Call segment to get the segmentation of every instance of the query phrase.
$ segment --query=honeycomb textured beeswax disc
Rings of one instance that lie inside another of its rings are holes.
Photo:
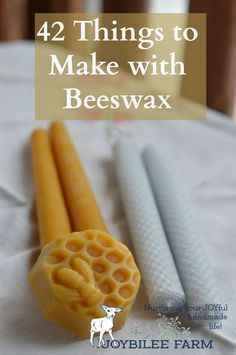
[[[37,262],[31,272],[29,278],[31,285],[45,317],[54,323],[68,330],[82,338],[89,338],[90,323],[93,318],[105,317],[105,314],[99,305],[103,304],[110,306],[123,308],[123,312],[117,313],[114,322],[114,329],[119,329],[124,325],[137,293],[140,282],[140,274],[131,253],[127,247],[108,234],[104,232],[96,230],[89,230],[82,232],[77,232],[67,235],[58,238],[43,249]]]

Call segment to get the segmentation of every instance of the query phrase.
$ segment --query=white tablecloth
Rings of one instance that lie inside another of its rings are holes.
[[[107,350],[92,348],[87,340],[80,341],[45,320],[41,314],[27,281],[27,275],[36,259],[39,251],[29,147],[29,137],[34,127],[46,126],[47,122],[34,122],[34,49],[31,43],[14,43],[0,45],[0,222],[1,226],[0,233],[0,355],[75,354],[109,353],[124,354],[127,350]],[[214,331],[195,325],[191,326],[191,339],[213,339],[214,350],[196,350],[196,353],[235,354],[236,289],[235,285],[236,263],[235,253],[236,237],[236,125],[215,112],[209,111],[207,122],[170,122],[126,122],[117,124],[131,133],[135,138],[140,148],[150,143],[171,149],[183,175],[184,182],[190,195],[193,209],[211,265],[224,295],[224,302],[229,305],[228,320],[224,322],[223,330]],[[111,147],[107,132],[108,122],[68,122],[68,127],[80,154],[111,233],[132,248],[131,242],[114,172]],[[143,287],[141,287],[134,307],[125,328],[114,334],[116,339],[158,339],[158,330],[155,323],[156,315],[144,310],[144,305],[148,301]],[[130,353],[154,353],[158,350],[131,350]],[[160,354],[172,354],[173,350],[160,350]],[[185,350],[180,353],[193,354],[195,350]]]

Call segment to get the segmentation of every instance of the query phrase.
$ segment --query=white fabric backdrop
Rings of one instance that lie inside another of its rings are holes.
[[[35,126],[46,126],[47,122],[34,122],[34,50],[32,45],[27,43],[15,43],[0,45],[0,225],[0,355],[59,354],[110,353],[111,350],[92,349],[87,341],[80,341],[44,320],[34,299],[27,281],[27,275],[39,252],[34,200],[34,191],[30,163],[29,140],[30,134]],[[196,353],[235,354],[236,289],[235,285],[236,263],[235,253],[236,241],[236,126],[228,120],[209,110],[209,116],[206,122],[179,122],[128,122],[117,125],[127,130],[134,136],[140,148],[150,143],[171,149],[180,167],[191,201],[195,215],[210,262],[224,296],[224,302],[229,304],[229,319],[224,323],[223,331],[210,331],[196,325],[192,326],[191,339],[214,339],[214,350],[196,350]],[[131,242],[114,172],[111,145],[107,133],[110,122],[68,122],[68,126],[85,167],[111,233],[132,248]],[[133,339],[158,338],[158,332],[155,321],[156,316],[143,310],[147,298],[142,286],[126,328],[114,334],[116,339]],[[173,351],[160,350],[160,354],[172,354]],[[120,355],[128,350],[112,350]],[[192,355],[194,350],[180,352]],[[158,350],[147,350],[151,354]]]

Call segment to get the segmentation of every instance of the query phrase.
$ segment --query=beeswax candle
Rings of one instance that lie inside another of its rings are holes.
[[[192,316],[198,316],[202,314],[214,315],[218,312],[211,308],[204,310],[206,304],[219,304],[221,296],[216,286],[215,278],[209,265],[209,263],[191,211],[191,206],[176,167],[167,152],[162,153],[151,146],[144,150],[144,160],[156,199],[157,206],[160,211],[170,245],[185,292],[187,305],[192,309],[190,312]],[[200,309],[196,310],[196,307],[203,307]]]
[[[95,198],[92,191],[88,180],[85,174],[83,167],[75,150],[65,126],[62,123],[56,122],[51,124],[50,135],[52,147],[64,194],[70,215],[73,228],[74,231],[78,231],[92,228],[105,231],[107,230]]]
[[[33,134],[31,140],[31,147],[33,167],[34,176],[36,191],[37,211],[40,234],[40,242],[42,247],[46,244],[55,239],[59,235],[70,233],[71,229],[69,219],[65,205],[59,179],[51,149],[48,134],[47,132],[41,129],[37,129]]]
[[[40,180],[42,186],[37,193],[39,215],[48,216],[41,219],[41,231],[48,231],[48,237],[51,242],[44,247],[38,259],[29,276],[29,280],[36,298],[46,319],[82,338],[88,338],[90,334],[90,327],[92,319],[106,316],[100,306],[102,305],[123,308],[122,312],[117,313],[113,330],[119,329],[124,325],[136,297],[140,282],[140,274],[133,257],[128,248],[106,232],[94,229],[71,233],[65,235],[65,229],[60,230],[60,226],[62,215],[60,211],[64,205],[63,198],[59,199],[55,194],[54,190],[47,181],[47,188],[43,188],[46,180],[51,177],[50,171],[55,169],[53,160],[45,159],[42,171],[39,162],[44,151],[39,141],[34,139],[33,153],[34,167],[36,164],[35,176],[36,186]],[[76,211],[80,217],[80,207],[83,218],[78,218],[80,228],[87,226],[105,228],[102,218],[86,178],[80,164],[76,163],[75,152],[70,149],[66,149],[63,158],[65,162],[61,161],[61,167],[68,167],[67,174],[71,174],[73,183],[85,182],[78,188],[73,189],[80,192],[74,196],[76,200],[74,215]],[[86,197],[86,193],[88,193],[89,204],[85,207],[79,200]],[[71,184],[71,180],[64,179],[64,188],[67,192],[67,184]],[[47,156],[53,157],[47,144]],[[52,208],[56,196],[57,206],[56,210]],[[88,206],[92,209],[88,216],[83,215],[88,211]],[[55,150],[59,152],[57,145],[57,137],[54,136],[56,146]],[[69,197],[73,198],[72,191],[69,186]],[[62,128],[62,142],[66,131]],[[73,163],[68,165],[65,163],[72,158]],[[43,138],[48,142],[47,136]],[[58,134],[54,130],[53,135]],[[96,216],[92,216],[93,210]],[[34,133],[33,137],[39,135]]]
[[[155,203],[141,157],[133,141],[130,138],[122,137],[115,143],[114,150],[115,164],[121,193],[134,247],[149,301],[152,306],[177,307],[184,305],[185,297],[168,243],[164,232],[162,223],[158,212]]]

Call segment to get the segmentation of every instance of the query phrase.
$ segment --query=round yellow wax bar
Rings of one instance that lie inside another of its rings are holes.
[[[76,232],[58,238],[43,249],[40,257],[30,273],[29,279],[36,297],[40,305],[42,312],[46,318],[59,326],[68,330],[81,338],[88,338],[90,333],[91,320],[95,318],[104,317],[105,315],[101,308],[102,303],[107,306],[123,308],[123,312],[117,313],[114,323],[114,330],[119,329],[123,326],[134,302],[140,283],[140,275],[131,253],[127,247],[108,234],[104,232],[96,230],[89,230],[82,232]]]

